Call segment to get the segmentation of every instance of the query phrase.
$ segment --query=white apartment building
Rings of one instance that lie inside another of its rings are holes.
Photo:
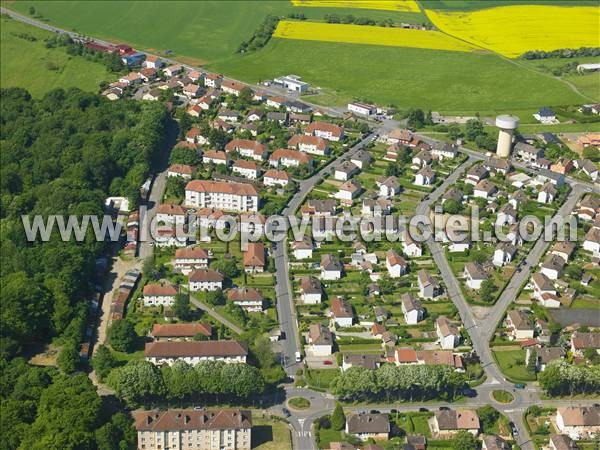
[[[185,205],[201,208],[213,208],[227,211],[246,212],[257,212],[259,200],[258,192],[255,187],[249,184],[237,183],[231,183],[220,181],[198,180],[193,180],[186,185],[185,196]]]

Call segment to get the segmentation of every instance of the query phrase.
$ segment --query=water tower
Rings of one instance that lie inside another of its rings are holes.
[[[512,143],[513,133],[519,124],[519,118],[511,115],[501,115],[496,117],[496,126],[500,129],[498,138],[497,151],[497,155],[503,158],[507,158],[510,154]]]

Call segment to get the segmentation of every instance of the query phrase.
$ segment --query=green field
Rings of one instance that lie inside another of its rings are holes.
[[[250,37],[267,15],[284,16],[291,13],[301,13],[311,20],[322,20],[326,14],[353,15],[378,20],[391,18],[396,22],[424,23],[428,21],[424,14],[387,11],[363,10],[358,13],[356,9],[295,7],[288,1],[176,1],[162,2],[128,1],[124,2],[110,1],[27,1],[10,3],[10,8],[28,16],[29,6],[34,6],[38,14],[51,24],[109,40],[122,41],[141,49],[152,50],[158,53],[170,50],[177,56],[191,62],[204,63],[222,59],[234,55],[240,43]]]
[[[320,95],[307,97],[310,101],[325,105],[343,105],[354,97],[400,108],[419,107],[443,112],[470,113],[493,109],[498,112],[511,112],[515,110],[536,109],[544,105],[555,106],[591,103],[590,98],[585,98],[573,91],[569,85],[547,74],[539,72],[531,63],[512,62],[492,54],[472,54],[446,51],[278,39],[274,38],[263,49],[245,56],[234,53],[241,42],[250,38],[267,14],[282,16],[292,12],[305,14],[310,20],[323,20],[325,14],[352,14],[377,19],[392,18],[396,21],[425,22],[423,14],[336,8],[317,8],[293,7],[289,1],[238,2],[228,1],[182,2],[112,2],[20,1],[9,3],[10,7],[27,15],[30,6],[35,6],[37,18],[58,26],[117,42],[126,42],[138,48],[161,53],[170,49],[173,57],[184,62],[203,64],[209,68],[251,83],[288,73],[296,73],[322,91]],[[509,3],[514,4],[519,1],[460,1],[437,0],[426,5],[440,9],[472,9]],[[598,100],[597,75],[579,77],[569,75],[569,81],[589,97]],[[527,3],[555,3],[534,0]],[[577,0],[577,4],[591,4]]]
[[[101,81],[115,78],[115,74],[109,74],[104,66],[77,56],[69,56],[64,49],[59,48],[53,49],[46,48],[43,40],[49,37],[51,33],[2,17],[1,22],[0,63],[0,84],[2,88],[15,87],[21,87],[26,89],[35,97],[40,97],[47,92],[55,88],[64,88],[77,87],[83,90],[96,92]],[[16,35],[25,33],[38,39],[32,42]],[[56,66],[58,70],[49,70],[50,65]]]
[[[323,86],[328,94],[326,101],[341,104],[354,96],[385,104],[392,103],[401,108],[418,106],[432,110],[473,111],[489,109],[492,104],[498,110],[536,108],[545,104],[558,105],[582,102],[583,98],[576,94],[560,81],[521,67],[491,54],[472,54],[431,50],[289,40],[275,38],[260,52],[242,57],[237,57],[211,65],[210,67],[251,83],[269,78],[280,73],[294,73],[302,76],[316,86]]]
[[[501,348],[493,349],[493,354],[498,363],[502,372],[510,381],[520,382],[535,381],[535,376],[528,371],[524,362],[525,360],[525,350],[505,350]]]

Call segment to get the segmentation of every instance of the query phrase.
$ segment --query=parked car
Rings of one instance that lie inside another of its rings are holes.
[[[284,416],[285,417],[287,418],[291,416],[291,415],[290,411],[286,408],[282,408],[282,412]]]
[[[510,423],[509,421],[509,425],[511,429],[513,435],[518,435],[519,433],[519,432],[515,424],[511,421]]]
[[[514,384],[514,386],[516,389],[525,389],[526,385],[522,383],[518,383]]]

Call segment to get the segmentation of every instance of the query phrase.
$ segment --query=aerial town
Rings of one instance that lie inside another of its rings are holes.
[[[112,74],[93,89],[64,85],[39,95],[2,74],[2,398],[3,440],[7,449],[268,450],[598,450],[600,443],[600,70],[598,44],[550,44],[539,58],[553,64],[559,49],[578,49],[576,69],[596,91],[583,95],[577,83],[569,84],[582,101],[550,101],[530,106],[476,108],[446,107],[412,107],[366,95],[344,96],[334,88],[285,63],[253,81],[173,50],[159,50],[139,35],[94,27],[108,10],[95,6],[98,18],[63,22],[43,2],[10,2],[2,7],[3,42],[3,67],[17,44],[38,46],[49,72],[54,51],[68,64],[93,64]],[[425,1],[394,2],[406,23],[395,23],[387,2],[300,1],[285,2],[305,11],[264,23],[242,47],[239,64],[281,42],[330,41],[289,37],[310,25],[442,34],[444,17]],[[80,232],[70,220],[93,215],[105,220]],[[47,235],[36,224],[37,219],[57,218]],[[356,41],[337,45],[375,44],[358,29]],[[595,2],[577,1],[573,10],[600,9]],[[380,14],[382,23],[361,23],[359,19]],[[309,13],[331,8],[321,23]],[[492,49],[504,58],[520,56],[500,47]],[[275,42],[259,44],[264,27]],[[356,11],[353,16],[336,17],[336,9]],[[458,48],[478,44],[452,38]],[[412,14],[429,18],[427,22],[410,21]]]

